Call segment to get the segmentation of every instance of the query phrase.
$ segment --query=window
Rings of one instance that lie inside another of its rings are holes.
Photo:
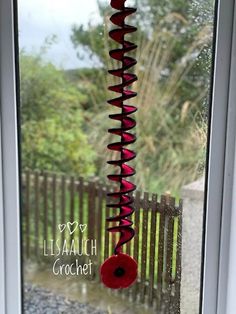
[[[120,300],[120,294],[107,294],[95,284],[100,259],[90,259],[96,266],[86,280],[73,281],[69,276],[59,278],[48,270],[48,265],[54,265],[56,261],[48,246],[44,249],[45,241],[52,243],[58,236],[60,241],[65,237],[70,241],[73,235],[84,234],[79,239],[97,239],[99,244],[99,258],[103,259],[112,252],[111,238],[98,231],[105,230],[105,202],[103,189],[99,190],[97,164],[102,165],[103,157],[99,159],[99,145],[91,146],[91,139],[98,143],[99,125],[96,134],[89,133],[85,121],[89,120],[89,125],[96,126],[87,106],[93,104],[92,96],[87,90],[95,92],[99,105],[94,113],[98,121],[105,121],[99,115],[102,110],[103,92],[96,91],[97,82],[91,73],[97,72],[97,78],[102,77],[102,62],[97,53],[89,54],[87,48],[94,43],[81,44],[102,21],[93,17],[93,24],[88,24],[90,28],[84,29],[74,25],[72,39],[87,67],[72,71],[68,67],[68,57],[64,64],[52,55],[47,50],[54,41],[54,37],[46,41],[40,52],[46,53],[45,59],[38,53],[34,54],[21,45],[24,34],[20,12],[25,10],[19,0],[20,60],[21,87],[19,91],[21,100],[21,140],[22,173],[21,186],[22,208],[21,218],[22,256],[24,281],[20,284],[20,254],[18,171],[17,163],[16,92],[19,86],[15,84],[15,58],[17,33],[8,22],[15,19],[16,11],[11,3],[6,1],[1,3],[1,20],[3,24],[0,34],[1,60],[2,188],[1,227],[3,232],[1,269],[6,278],[2,283],[2,311],[11,313],[20,312],[20,286],[25,290],[23,301],[25,312],[28,293],[42,295],[40,302],[48,311],[50,304],[46,301],[52,290],[54,296],[60,295],[62,304],[69,296],[71,309],[83,305],[86,297],[91,297],[95,285],[96,303],[87,305],[93,309],[108,310],[99,306],[107,306],[111,311],[111,299]],[[200,118],[194,111],[192,104],[199,101],[203,106],[206,95],[197,96],[198,91],[210,85],[211,72],[199,73],[201,67],[212,63],[211,51],[213,46],[213,27],[206,28],[196,44],[197,34],[190,39],[184,18],[179,14],[163,17],[160,34],[160,55],[167,59],[148,68],[149,61],[157,59],[152,33],[145,39],[145,23],[141,26],[143,42],[148,41],[153,58],[148,59],[140,54],[140,68],[137,67],[142,84],[150,88],[147,83],[158,81],[158,96],[162,95],[163,103],[159,108],[157,122],[162,122],[168,131],[159,131],[153,143],[152,132],[146,127],[141,129],[146,113],[145,109],[138,117],[141,146],[135,146],[142,153],[137,162],[137,169],[142,175],[136,177],[141,192],[145,189],[154,193],[149,204],[148,194],[136,193],[136,204],[141,208],[135,216],[135,224],[140,227],[135,241],[124,251],[137,256],[140,262],[140,283],[124,293],[132,298],[131,307],[136,314],[141,309],[140,302],[148,304],[144,310],[149,313],[155,308],[167,306],[169,311],[176,313],[191,304],[191,309],[187,309],[188,313],[198,312],[198,301],[200,296],[201,228],[195,228],[189,208],[196,208],[199,197],[203,208],[203,192],[193,184],[181,189],[178,188],[191,172],[186,171],[185,163],[197,156],[184,160],[180,153],[177,165],[183,163],[180,173],[186,175],[177,182],[171,179],[171,170],[179,178],[177,166],[172,169],[167,168],[159,181],[152,181],[156,169],[162,169],[158,164],[152,169],[155,159],[148,166],[142,146],[154,156],[157,144],[166,145],[166,160],[173,164],[172,154],[177,154],[179,147],[185,148],[186,137],[195,148],[201,140],[200,136],[187,138],[191,130],[174,141],[177,132],[182,130],[175,127],[178,122],[189,125],[185,119],[191,119],[197,128]],[[209,165],[207,169],[205,226],[204,239],[204,269],[202,273],[203,285],[201,303],[203,313],[227,313],[233,313],[233,301],[231,297],[232,282],[225,274],[233,270],[232,262],[228,263],[232,255],[233,230],[230,226],[230,218],[234,211],[232,196],[234,153],[234,130],[233,86],[234,76],[234,57],[233,28],[233,1],[226,6],[220,2],[218,6],[214,75],[210,130]],[[71,171],[69,160],[72,156],[66,154],[70,148],[72,134],[66,133],[75,124],[79,132],[74,136],[82,141],[83,149],[72,164],[80,157],[80,173]],[[198,252],[198,263],[191,270],[198,275],[196,293],[184,294],[185,280],[192,280],[184,276],[194,252]],[[158,208],[156,192],[166,194],[162,197],[161,206],[174,208],[179,214],[165,218],[158,210],[153,213],[146,204]],[[184,47],[188,53],[178,59],[172,52],[181,42],[181,38],[193,48]],[[159,99],[151,88],[145,96],[141,88],[140,108],[145,101]],[[165,106],[170,103],[181,109],[175,116],[176,120],[172,122]],[[145,118],[151,128],[156,109],[154,105]],[[65,126],[60,116],[60,109],[67,113],[74,112]],[[206,26],[196,13],[197,9],[194,2],[192,13],[196,23]],[[43,108],[42,112],[29,111],[32,101]],[[40,84],[48,79],[46,86],[38,84],[36,89],[27,88],[36,78]],[[198,212],[193,216],[198,225],[202,227],[202,214]],[[60,289],[61,282],[70,284],[69,295],[64,289]],[[64,149],[60,156],[60,144],[58,154],[54,152],[60,139]],[[173,195],[178,200],[180,194],[184,198],[184,203],[174,203]],[[168,57],[163,52],[168,45],[173,45]],[[190,256],[186,257],[185,248],[193,245]],[[90,229],[94,222],[100,222],[100,228]],[[45,113],[46,103],[50,103],[51,112]],[[36,100],[37,93],[46,96],[47,101],[40,97]],[[36,139],[40,139],[43,149],[38,148]],[[10,302],[10,292],[15,294],[14,302]],[[85,208],[95,208],[94,216]],[[78,286],[80,291],[80,302],[74,300],[78,295]],[[103,31],[93,38],[103,38]],[[148,282],[150,289],[146,289],[142,282]],[[52,166],[57,168],[50,169],[50,157],[54,162]],[[73,64],[82,59],[71,58]],[[83,266],[91,262],[85,257]],[[35,144],[32,149],[27,146],[29,142]],[[144,76],[149,68],[149,80]],[[61,126],[62,136],[55,138],[60,130]],[[161,137],[169,139],[166,143],[161,141]],[[65,263],[70,265],[73,261],[69,258]],[[161,166],[166,165],[165,160],[160,160]],[[64,227],[68,229],[68,234],[62,232]],[[102,208],[100,221],[98,208]],[[192,93],[187,95],[190,84]],[[180,108],[182,99],[187,99]],[[66,108],[67,103],[71,103],[71,108]],[[65,267],[56,268],[65,272]],[[190,30],[198,33],[199,28]],[[162,264],[159,260],[163,251]],[[54,101],[60,105],[54,108]],[[91,157],[88,161],[83,154]],[[63,157],[66,162],[59,164]],[[189,236],[184,239],[184,231]],[[162,279],[158,281],[160,270]],[[181,277],[182,287],[178,286]],[[103,305],[97,303],[104,299]],[[159,77],[155,76],[159,68]],[[72,227],[78,227],[75,233]],[[94,246],[90,242],[90,251]],[[139,11],[145,15],[150,13]],[[183,216],[179,212],[183,208]],[[225,294],[227,286],[229,294]],[[167,89],[167,94],[161,94]],[[224,246],[229,242],[231,246]]]

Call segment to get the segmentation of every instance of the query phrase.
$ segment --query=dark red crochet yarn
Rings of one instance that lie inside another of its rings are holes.
[[[133,224],[131,217],[134,211],[134,199],[132,195],[136,188],[135,184],[128,179],[135,174],[135,169],[131,166],[127,164],[136,157],[136,153],[127,147],[135,142],[136,136],[130,131],[136,126],[136,121],[132,116],[137,109],[134,105],[131,105],[129,101],[135,97],[137,93],[131,90],[131,85],[138,79],[131,69],[136,63],[135,59],[127,55],[138,47],[126,38],[126,35],[130,34],[136,31],[136,27],[126,24],[126,18],[134,13],[137,9],[126,7],[125,4],[126,0],[111,0],[111,7],[119,11],[114,13],[110,19],[116,27],[109,32],[109,36],[117,43],[117,47],[109,52],[111,58],[119,62],[118,68],[109,70],[110,74],[116,77],[117,85],[109,86],[109,90],[119,94],[114,98],[107,101],[109,105],[119,108],[117,112],[109,115],[109,118],[116,121],[117,127],[109,128],[108,132],[116,136],[115,142],[108,145],[108,149],[118,154],[117,160],[109,160],[108,164],[113,165],[116,169],[115,173],[108,175],[109,179],[120,187],[108,193],[108,203],[105,205],[113,210],[114,215],[107,217],[107,222],[111,223],[107,230],[112,233],[119,233],[120,237],[114,248],[114,254],[106,260],[101,267],[100,272],[102,281],[107,287],[116,289],[129,287],[136,279],[137,275],[137,263],[133,258],[126,254],[122,253],[123,245],[129,242],[134,237],[135,232],[132,226]],[[117,125],[118,121],[121,125]]]
[[[126,254],[120,253],[112,256],[105,260],[105,261],[101,267],[100,271],[102,282],[109,288],[115,289],[126,288],[133,284],[135,281],[137,277],[137,263],[133,258]]]
[[[113,165],[118,171],[107,176],[120,187],[115,190],[107,194],[109,200],[106,206],[112,209],[114,213],[111,217],[107,217],[107,221],[113,223],[107,230],[113,233],[120,233],[120,237],[114,248],[114,254],[116,255],[122,252],[122,246],[131,240],[135,233],[132,227],[133,223],[130,217],[133,213],[135,209],[134,207],[132,193],[136,188],[135,184],[129,181],[129,178],[135,174],[135,169],[129,165],[127,163],[135,158],[136,155],[134,151],[126,147],[135,142],[136,136],[130,131],[135,127],[136,121],[131,115],[137,110],[135,106],[125,102],[133,98],[138,94],[130,89],[130,85],[137,80],[137,76],[130,72],[130,68],[136,64],[136,59],[126,55],[137,48],[135,44],[125,39],[125,36],[136,31],[135,27],[126,24],[125,19],[136,11],[137,9],[125,7],[126,0],[111,0],[111,7],[119,11],[114,13],[110,19],[114,25],[119,27],[108,32],[110,37],[119,44],[119,47],[110,51],[110,56],[114,59],[120,61],[119,68],[109,71],[109,73],[118,78],[120,82],[117,85],[109,86],[109,90],[119,93],[118,97],[108,100],[110,105],[120,108],[119,112],[114,114],[109,115],[110,119],[120,122],[120,126],[110,128],[108,132],[119,137],[115,141],[106,147],[114,152],[119,152],[119,157],[115,160],[108,160],[108,164]]]

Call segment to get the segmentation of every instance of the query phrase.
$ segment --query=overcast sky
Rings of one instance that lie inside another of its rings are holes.
[[[84,66],[85,61],[79,61],[76,56],[76,52],[70,40],[71,28],[73,24],[86,24],[90,19],[94,22],[99,21],[99,18],[96,0],[18,0],[19,14],[19,40],[20,48],[24,48],[27,52],[37,51],[42,45],[46,37],[53,35],[57,35],[57,43],[52,46],[47,56],[50,61],[57,65],[62,66],[65,68],[76,68],[80,66]]]

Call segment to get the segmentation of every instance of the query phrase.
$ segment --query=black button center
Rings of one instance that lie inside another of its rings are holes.
[[[114,275],[118,277],[122,277],[125,273],[125,270],[123,268],[119,267],[114,271]]]

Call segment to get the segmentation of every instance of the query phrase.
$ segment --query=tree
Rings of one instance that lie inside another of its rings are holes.
[[[62,70],[56,68],[50,63],[43,61],[42,55],[38,54],[33,55],[29,55],[22,51],[20,55],[21,101],[21,113],[22,165],[23,169],[27,168],[77,174],[80,175],[93,175],[95,171],[94,161],[96,156],[89,142],[85,129],[82,106],[87,101],[87,97],[78,90],[78,88],[69,81]]]

